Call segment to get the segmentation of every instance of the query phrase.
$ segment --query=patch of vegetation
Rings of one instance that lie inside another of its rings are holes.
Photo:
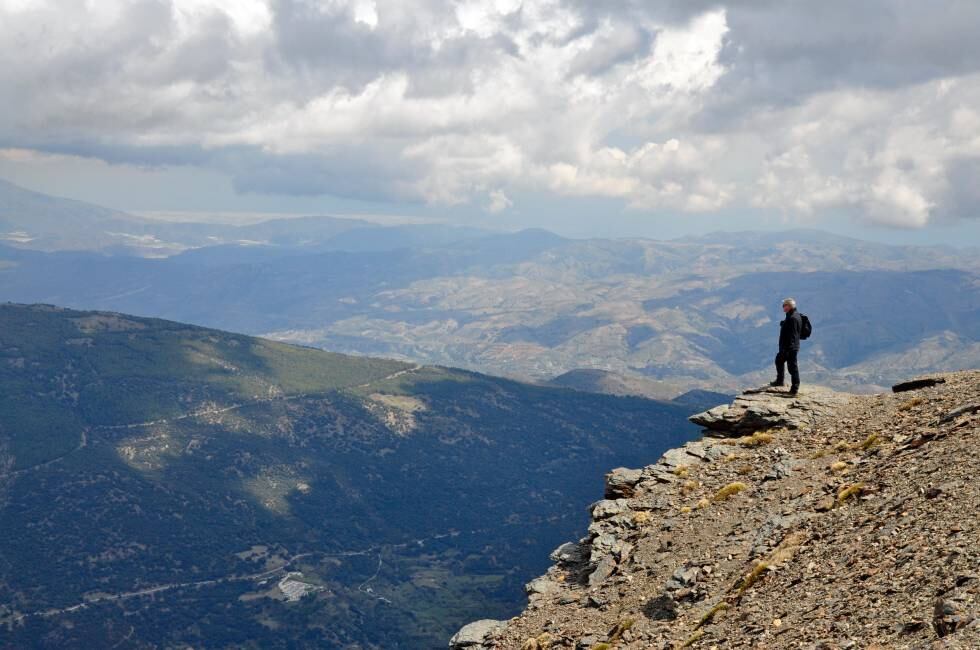
[[[863,493],[866,487],[865,483],[859,482],[842,488],[838,493],[836,502],[839,506],[852,498],[858,496]]]
[[[549,632],[544,632],[535,638],[529,639],[522,644],[521,650],[548,650],[553,644],[554,637]]]
[[[723,440],[723,444],[747,447],[755,447],[765,445],[771,443],[775,438],[773,431],[756,431],[750,435],[737,438],[727,439]]]
[[[747,484],[740,482],[733,482],[718,490],[713,497],[713,501],[724,501],[743,491],[749,487]]]
[[[632,628],[635,623],[635,619],[627,618],[617,623],[610,631],[607,635],[607,637],[610,643],[615,643],[621,639],[624,633]]]
[[[565,515],[592,497],[605,469],[660,455],[698,435],[686,408],[642,399],[580,393],[443,368],[414,369],[402,363],[338,355],[165,321],[46,308],[0,305],[0,443],[5,464],[15,457],[0,510],[0,601],[25,612],[70,607],[98,592],[110,595],[149,586],[248,576],[282,566],[328,589],[289,604],[275,599],[275,582],[219,582],[154,594],[154,608],[141,598],[107,601],[60,615],[29,618],[2,637],[4,647],[342,647],[423,649],[438,646],[464,623],[480,618],[509,618],[524,605],[524,583],[541,572],[540,562],[557,544],[578,534],[581,521]],[[401,435],[376,413],[379,407],[409,410],[414,420],[412,436]]]
[[[691,646],[699,640],[705,635],[705,631],[703,628],[699,628],[686,639],[680,646],[680,648],[686,648]]]
[[[700,618],[696,626],[696,629],[703,627],[712,622],[715,617],[720,613],[729,610],[729,604],[723,601],[716,604],[704,614]]]
[[[737,591],[737,597],[743,595],[745,591],[755,584],[770,567],[769,563],[765,561],[758,561],[751,571],[744,577]]]
[[[873,433],[868,436],[860,443],[858,445],[858,449],[865,451],[878,444],[880,438],[878,433]]]
[[[920,397],[915,397],[901,403],[896,409],[901,412],[905,412],[909,411],[925,402],[924,398]]]
[[[753,568],[742,580],[737,590],[736,597],[740,597],[760,579],[769,570],[790,560],[805,540],[805,534],[801,532],[794,532],[786,536],[768,558],[758,561]]]

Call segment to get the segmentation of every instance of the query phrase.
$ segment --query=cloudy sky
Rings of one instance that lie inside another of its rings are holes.
[[[0,0],[0,93],[6,100],[0,118],[0,176],[39,189],[132,210],[383,213],[601,234],[674,234],[708,228],[815,226],[910,239],[950,239],[980,231],[980,3],[973,0],[710,1],[554,0]]]

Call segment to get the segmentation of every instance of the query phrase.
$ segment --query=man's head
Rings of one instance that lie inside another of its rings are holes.
[[[790,311],[796,308],[796,301],[792,298],[785,298],[782,304],[782,308],[785,314]]]

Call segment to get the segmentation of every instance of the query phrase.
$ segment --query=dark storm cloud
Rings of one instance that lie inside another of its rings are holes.
[[[732,69],[718,89],[738,94],[744,101],[772,103],[794,102],[815,92],[849,86],[891,88],[912,85],[937,78],[967,74],[980,70],[980,40],[977,36],[977,27],[980,23],[980,3],[956,0],[949,2],[927,3],[910,0],[871,0],[856,2],[843,0],[807,1],[760,0],[755,2],[732,2],[727,5],[727,18],[731,32],[720,59]]]

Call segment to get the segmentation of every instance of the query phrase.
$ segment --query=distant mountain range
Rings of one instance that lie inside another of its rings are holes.
[[[79,201],[55,197],[28,190],[0,179],[0,242],[12,247],[46,251],[97,251],[105,253],[151,257],[165,257],[196,248],[225,246],[242,247],[280,247],[300,249],[381,250],[389,248],[393,242],[424,242],[443,243],[486,234],[483,230],[442,225],[394,226],[383,227],[365,220],[320,216],[277,219],[246,225],[207,223],[171,222],[149,219]]]
[[[561,539],[582,534],[589,518],[585,507],[611,466],[654,461],[663,451],[697,435],[684,405],[530,385],[459,370],[335,354],[160,320],[44,306],[2,305],[0,309],[0,648],[178,647],[427,649],[442,646],[457,627],[473,617],[514,615],[524,603],[523,584],[546,567],[548,553]]]
[[[809,230],[774,233],[727,233],[668,241],[637,239],[573,240],[538,229],[502,234],[447,226],[386,226],[312,216],[239,227],[192,224],[157,224],[152,227],[184,229],[154,236],[178,242],[182,253],[147,260],[145,250],[122,247],[52,252],[31,240],[0,248],[0,299],[124,311],[240,331],[340,351],[456,366],[545,383],[573,370],[603,371],[605,379],[594,386],[667,398],[695,389],[729,392],[769,379],[782,297],[794,295],[816,326],[814,337],[805,344],[801,359],[805,380],[845,389],[875,390],[911,373],[966,368],[980,363],[980,249],[886,246]],[[7,227],[27,228],[27,218]]]

